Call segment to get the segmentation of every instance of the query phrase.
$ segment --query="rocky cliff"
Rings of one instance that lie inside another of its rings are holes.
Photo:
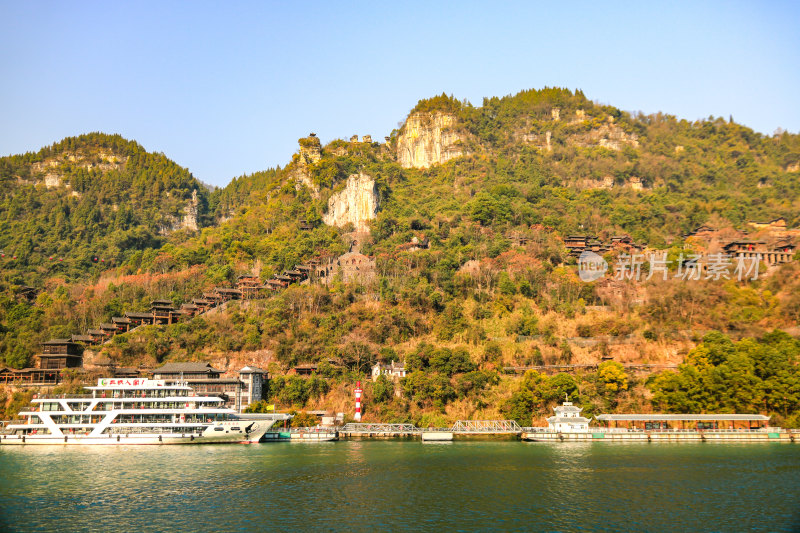
[[[342,227],[351,222],[357,231],[368,231],[367,221],[374,219],[378,213],[379,197],[374,178],[362,173],[349,176],[344,190],[331,196],[328,202],[328,211],[322,216],[324,223],[333,226]]]
[[[453,115],[440,112],[418,112],[410,114],[397,140],[397,158],[402,167],[409,168],[427,168],[433,165],[442,163],[465,154],[463,144],[464,138],[455,129],[457,118]]]
[[[290,176],[295,182],[295,186],[298,190],[302,186],[306,186],[310,191],[314,198],[318,198],[319,194],[319,188],[314,184],[308,168],[321,160],[321,143],[313,132],[309,137],[299,139],[299,144],[300,148],[299,153],[293,159],[294,169],[290,172]]]
[[[50,157],[40,162],[31,163],[31,174],[34,178],[36,183],[43,183],[48,189],[63,186],[69,188],[69,184],[64,182],[64,168],[69,167],[82,167],[89,171],[96,170],[103,172],[122,169],[127,161],[128,157],[115,154],[109,151],[99,151],[92,153],[65,152],[57,157]]]

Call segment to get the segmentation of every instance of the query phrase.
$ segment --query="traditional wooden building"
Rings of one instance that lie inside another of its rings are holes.
[[[231,288],[224,288],[216,287],[215,292],[219,295],[221,302],[225,302],[233,300],[242,300],[242,293],[239,289]]]
[[[104,342],[110,335],[110,333],[105,331],[101,329],[89,329],[86,334],[90,336],[94,339],[94,344],[98,344]]]
[[[278,291],[289,286],[289,282],[276,279],[270,279],[265,284],[268,289],[274,292]]]
[[[6,367],[0,367],[0,384],[12,384],[18,386],[29,386],[52,385],[60,383],[61,379],[61,371],[57,369],[48,369],[34,368],[14,369]]]
[[[154,324],[166,325],[175,323],[179,321],[181,316],[181,312],[175,308],[171,300],[155,300],[151,302],[150,311],[152,315]]]
[[[191,302],[192,305],[196,306],[198,314],[203,313],[215,306],[215,303],[211,300],[204,298],[194,298]]]
[[[309,264],[302,265],[296,265],[294,269],[302,273],[305,279],[309,279],[311,276],[314,270],[313,266]]]
[[[66,368],[78,368],[82,367],[83,353],[83,346],[68,339],[53,339],[42,343],[42,352],[36,356],[39,362],[38,367],[45,370],[58,370]]]
[[[110,323],[101,323],[99,329],[108,337],[115,335],[118,331],[116,324]]]
[[[115,327],[117,333],[124,333],[130,331],[135,326],[129,318],[123,317],[112,317],[112,323]]]
[[[218,292],[215,291],[203,293],[202,298],[210,302],[212,308],[220,304],[223,300],[221,295]]]
[[[318,368],[318,364],[306,363],[295,366],[287,373],[302,376],[309,376],[315,373]]]
[[[131,328],[141,325],[150,325],[154,324],[154,318],[153,314],[149,313],[139,312],[125,312],[123,316],[130,321]]]
[[[236,287],[241,293],[242,299],[251,299],[258,298],[261,293],[264,289],[264,286],[258,277],[253,275],[242,275],[238,277]]]
[[[70,340],[75,343],[80,343],[86,345],[93,345],[98,343],[95,337],[87,333],[86,335],[75,334],[71,335]]]
[[[778,248],[774,246],[767,246],[766,241],[741,240],[737,240],[724,245],[723,251],[735,258],[745,258],[752,259],[760,256],[761,260],[769,266],[792,261],[794,254],[794,247],[782,242],[784,248]]]
[[[184,317],[191,318],[195,316],[201,312],[199,306],[193,303],[183,303],[180,309]]]
[[[585,235],[568,235],[564,240],[565,247],[570,250],[578,248],[584,249],[588,247],[590,241],[596,237]]]

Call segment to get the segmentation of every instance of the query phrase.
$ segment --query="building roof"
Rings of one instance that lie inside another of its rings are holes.
[[[589,424],[589,419],[582,417],[567,417],[553,416],[546,419],[548,424],[565,423],[569,423],[573,424],[577,423],[584,424]]]
[[[553,408],[556,413],[563,412],[561,413],[572,412],[579,412],[583,409],[572,405],[572,402],[565,402],[561,405],[558,405]]]
[[[124,314],[126,318],[142,319],[147,318],[145,319],[150,319],[154,318],[152,313],[140,312],[125,312]]]
[[[222,373],[222,371],[213,368],[209,363],[187,362],[170,362],[172,363],[167,363],[161,367],[155,369],[153,372],[161,374],[166,373],[179,373],[183,372],[190,373]]]
[[[231,288],[215,288],[216,292],[220,294],[241,294],[241,292],[239,289]]]
[[[74,344],[71,339],[53,339],[40,343],[43,345],[59,345]]]
[[[597,420],[604,421],[769,421],[770,417],[760,414],[601,414],[596,417]]]
[[[243,367],[239,372],[240,374],[245,373],[264,373],[268,372],[264,370],[257,367],[251,366],[250,365]]]

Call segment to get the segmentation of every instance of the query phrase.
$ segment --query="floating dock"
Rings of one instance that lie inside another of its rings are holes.
[[[603,428],[591,429],[587,432],[560,432],[537,428],[527,428],[521,435],[522,440],[538,442],[585,442],[589,441],[612,442],[795,442],[800,439],[800,432],[785,429],[765,430],[656,430],[652,431],[642,430],[611,430]]]
[[[443,432],[436,431],[432,432],[421,432],[421,438],[423,442],[448,442],[453,440],[454,436],[453,432]]]
[[[524,429],[512,420],[486,420],[480,421],[473,420],[469,421],[458,421],[450,428],[419,428],[411,424],[390,424],[350,423],[339,428],[340,439],[409,439],[436,440],[452,440],[466,437],[501,438],[509,438],[518,439]],[[450,437],[446,438],[441,435]]]

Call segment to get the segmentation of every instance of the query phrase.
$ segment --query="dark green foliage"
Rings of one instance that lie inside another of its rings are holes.
[[[717,332],[706,335],[703,340],[688,356],[677,372],[666,371],[649,379],[649,386],[653,392],[653,403],[666,412],[688,412],[747,413],[765,411],[776,417],[778,422],[800,409],[800,379],[797,372],[797,358],[800,351],[800,342],[784,333],[775,331],[759,339],[747,339],[734,343],[727,337]]]
[[[325,379],[315,376],[309,378],[305,378],[298,376],[277,376],[270,379],[270,402],[275,402],[285,407],[303,407],[310,398],[316,398],[322,396],[328,392],[330,387],[328,383]]]
[[[372,387],[372,401],[376,403],[383,403],[388,402],[392,398],[394,387],[385,375],[380,375],[374,383]]]
[[[501,412],[507,417],[516,420],[521,426],[530,426],[532,417],[536,415],[541,416],[552,413],[551,406],[566,400],[578,400],[578,387],[575,377],[562,373],[549,377],[530,369],[525,374],[518,390],[513,393],[511,397],[501,408]]]
[[[159,234],[178,223],[195,192],[200,225],[209,224],[209,191],[187,171],[160,154],[147,152],[138,144],[116,135],[92,133],[69,138],[35,153],[0,158],[0,249],[15,259],[4,258],[2,267],[27,284],[40,285],[44,278],[54,276],[78,279],[97,275],[108,267],[121,265],[138,251],[159,247],[166,240]]]

